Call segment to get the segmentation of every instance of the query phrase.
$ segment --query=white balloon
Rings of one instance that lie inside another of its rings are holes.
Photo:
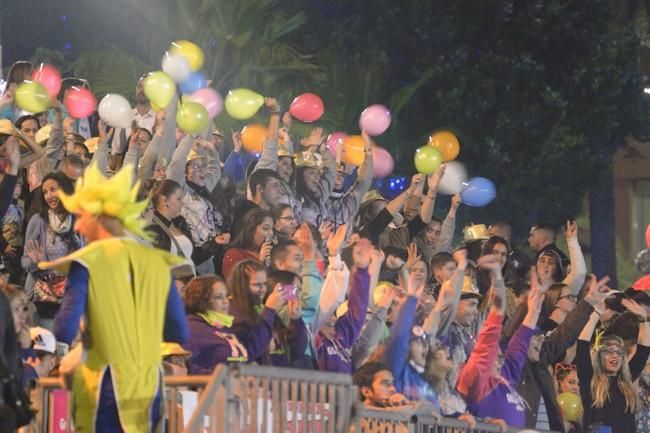
[[[162,70],[170,76],[177,84],[185,81],[190,77],[191,71],[189,62],[185,57],[179,54],[171,54],[167,51],[162,58]]]
[[[467,181],[467,171],[464,165],[457,161],[452,161],[444,164],[446,168],[444,174],[439,183],[438,192],[444,194],[451,195],[462,192],[463,187],[463,183]]]
[[[118,94],[107,94],[101,101],[98,108],[98,112],[101,119],[105,121],[109,126],[117,128],[130,128],[133,120],[133,112],[129,102],[126,98]]]

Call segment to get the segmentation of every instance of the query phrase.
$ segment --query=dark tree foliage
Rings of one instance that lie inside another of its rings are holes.
[[[639,79],[638,42],[631,24],[621,13],[620,2],[601,0],[587,2],[558,0],[514,1],[406,1],[376,0],[369,9],[367,2],[339,1],[312,1],[310,22],[319,17],[306,42],[311,50],[338,50],[345,61],[366,64],[383,62],[389,65],[388,90],[414,80],[428,68],[433,68],[433,76],[420,91],[400,122],[408,124],[407,140],[412,147],[401,162],[408,167],[412,164],[408,157],[432,129],[446,127],[456,132],[461,140],[461,160],[466,163],[471,174],[486,176],[497,183],[498,197],[488,208],[465,211],[465,219],[508,219],[520,234],[536,221],[549,221],[558,225],[579,213],[584,195],[591,190],[595,237],[605,235],[603,239],[592,239],[592,248],[613,251],[613,221],[611,193],[611,157],[616,148],[623,145],[625,137],[637,129],[642,95]],[[612,270],[604,263],[599,269]]]

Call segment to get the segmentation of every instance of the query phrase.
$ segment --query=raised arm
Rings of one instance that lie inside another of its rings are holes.
[[[185,169],[192,146],[195,140],[195,136],[187,134],[181,141],[175,151],[171,161],[167,168],[167,178],[176,181],[179,185],[184,186],[185,184]]]
[[[254,170],[263,169],[267,169],[276,170],[278,162],[278,131],[280,120],[280,106],[275,98],[265,97],[265,103],[270,115],[267,130],[267,135],[260,158]]]
[[[155,116],[154,135],[146,149],[140,161],[138,169],[138,178],[141,182],[147,180],[153,177],[155,167],[163,146],[163,138],[165,134],[167,126],[166,111],[160,110]],[[165,147],[165,157],[167,156],[166,145]]]
[[[63,129],[63,120],[60,103],[56,102],[54,108],[54,120],[48,140],[45,149],[45,156],[48,161],[48,171],[54,171],[59,162],[63,158],[65,150],[64,148],[65,140]]]
[[[572,294],[577,295],[584,282],[587,272],[586,265],[583,254],[578,241],[578,228],[575,221],[567,221],[566,228],[566,239],[569,252],[571,268],[569,273],[563,281],[569,288]]]
[[[111,128],[107,131],[104,121],[100,119],[98,123],[99,139],[97,147],[91,160],[91,165],[96,164],[100,172],[106,174],[109,167],[108,156],[108,143],[113,137],[115,129]]]
[[[435,173],[431,174],[427,177],[428,191],[424,198],[423,204],[420,209],[420,216],[424,224],[428,224],[431,222],[436,199],[437,191],[440,180],[444,174],[446,167],[445,165],[441,165],[436,171]]]
[[[455,227],[455,221],[457,210],[462,202],[461,201],[460,194],[456,194],[452,196],[450,208],[446,217],[442,224],[440,234],[434,243],[434,252],[446,252],[450,250],[454,235]]]

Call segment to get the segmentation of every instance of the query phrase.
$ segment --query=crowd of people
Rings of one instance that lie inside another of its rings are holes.
[[[102,294],[80,290],[80,269],[38,266],[63,258],[90,245],[96,238],[65,200],[95,172],[138,180],[137,199],[148,204],[140,216],[147,228],[124,234],[141,244],[166,251],[189,265],[174,268],[168,304],[157,306],[174,317],[159,350],[165,375],[210,374],[218,364],[252,363],[353,375],[364,405],[379,409],[402,411],[424,402],[438,415],[457,418],[472,427],[478,420],[499,425],[561,432],[650,432],[650,368],[645,368],[650,352],[650,282],[643,278],[625,291],[610,290],[607,279],[588,275],[575,221],[568,221],[563,229],[569,256],[556,245],[557,227],[540,223],[532,228],[525,248],[513,244],[508,222],[472,226],[460,242],[454,218],[462,200],[455,195],[444,218],[434,216],[438,185],[445,165],[431,175],[415,174],[405,190],[389,201],[373,188],[372,140],[363,131],[365,159],[359,167],[350,166],[325,149],[323,130],[316,126],[306,138],[293,135],[291,118],[274,98],[264,98],[269,126],[260,156],[243,150],[239,131],[227,138],[216,127],[199,134],[185,134],[176,126],[176,100],[156,113],[137,82],[133,126],[127,130],[111,128],[95,115],[85,119],[70,118],[61,102],[71,86],[90,86],[85,80],[65,79],[58,100],[47,113],[24,114],[15,106],[12,91],[33,72],[29,62],[16,62],[9,71],[5,93],[0,98],[0,150],[2,154],[0,265],[1,287],[12,313],[3,317],[3,362],[18,373],[26,390],[39,378],[58,375],[63,354],[81,343],[81,328],[93,329],[94,322],[81,320],[88,296],[111,298],[110,290]],[[642,273],[650,273],[650,253],[646,250],[639,254],[638,265]],[[101,275],[129,286],[129,275],[116,275],[107,267]],[[110,310],[112,301],[91,308]]]

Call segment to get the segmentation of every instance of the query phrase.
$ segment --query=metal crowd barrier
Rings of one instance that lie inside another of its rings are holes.
[[[32,396],[33,407],[36,413],[35,420],[21,431],[28,433],[73,433],[71,409],[72,411],[71,393],[63,389],[60,378],[41,378]],[[187,397],[186,390],[193,389],[189,394],[197,393],[199,398],[212,376],[200,376],[164,376],[165,394],[165,424],[167,433],[182,433],[186,422],[181,405],[183,396]]]
[[[248,365],[232,367],[227,372],[225,367],[218,367],[206,388],[184,433],[201,433],[205,432],[220,433],[272,433],[276,432],[299,433],[336,433],[349,431],[351,416],[351,409],[355,403],[357,392],[350,375],[304,370]]]
[[[418,433],[500,433],[499,426],[479,422],[473,429],[468,429],[466,424],[455,419],[436,416],[426,404],[394,409],[369,409],[359,401],[357,390],[350,375],[313,371],[249,365],[231,366],[219,365],[211,376],[165,376],[165,432],[170,433]],[[62,384],[58,378],[40,379],[33,397],[37,413],[35,421],[23,431],[30,433],[72,433],[70,393],[61,388]],[[517,433],[523,429],[509,428],[507,433]]]

